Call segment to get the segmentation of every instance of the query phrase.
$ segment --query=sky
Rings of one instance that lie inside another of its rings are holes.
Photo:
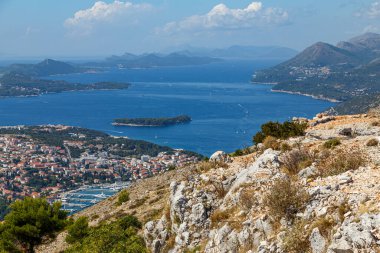
[[[68,58],[91,58],[102,57],[114,54],[119,55],[124,53],[163,52],[202,47],[211,48],[222,48],[235,45],[272,46],[272,45],[289,47],[297,50],[301,50],[318,41],[322,41],[334,44],[366,32],[380,32],[380,1],[374,0],[197,0],[105,0],[101,1],[83,0],[0,0],[0,59],[45,57]]]

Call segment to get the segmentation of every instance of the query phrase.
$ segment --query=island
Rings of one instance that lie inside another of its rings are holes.
[[[128,83],[106,82],[101,82],[85,84],[79,83],[73,83],[65,81],[57,80],[52,80],[42,79],[25,74],[20,73],[16,72],[12,72],[3,75],[0,79],[0,97],[34,96],[36,96],[48,93],[57,93],[69,91],[103,90],[115,90],[126,89],[131,85]]]
[[[182,115],[174,117],[150,118],[123,118],[115,119],[113,123],[112,124],[116,126],[122,126],[143,127],[164,127],[172,125],[188,123],[192,120],[191,119],[190,117],[186,115]]]

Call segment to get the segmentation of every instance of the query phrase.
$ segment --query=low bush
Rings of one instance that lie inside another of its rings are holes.
[[[128,190],[125,189],[121,191],[118,196],[118,200],[116,204],[119,205],[120,205],[128,201],[130,200],[128,199],[130,199]]]
[[[242,150],[240,149],[238,149],[234,151],[231,155],[233,157],[243,156],[244,154]]]
[[[308,193],[300,186],[293,182],[289,179],[277,179],[271,187],[270,191],[264,198],[264,203],[269,209],[270,214],[274,217],[280,219],[284,217],[290,220],[293,219],[296,214],[304,209],[309,199]]]
[[[238,149],[234,151],[234,152],[229,155],[232,157],[237,157],[251,154],[251,152],[252,154],[254,150],[250,147],[246,147],[242,149]]]
[[[171,171],[175,170],[178,168],[174,165],[169,165],[168,169],[166,170]]]
[[[262,143],[267,136],[271,136],[280,139],[286,139],[291,137],[302,136],[306,133],[305,132],[307,125],[306,123],[293,122],[287,121],[283,123],[275,122],[270,122],[266,123],[261,126],[261,131],[258,132],[253,138],[253,142],[257,144],[258,143]]]
[[[323,146],[326,148],[330,149],[335,147],[341,144],[341,141],[339,139],[335,138],[330,140],[329,140],[324,143]]]
[[[282,156],[281,161],[283,166],[289,174],[294,175],[298,174],[299,171],[311,165],[313,162],[315,158],[314,157],[309,151],[301,149],[295,149],[286,153]]]
[[[347,171],[352,170],[356,170],[361,166],[365,164],[365,157],[363,153],[359,151],[351,151],[339,150],[329,154],[325,156],[318,165],[318,168],[321,176],[324,177],[338,175]]]
[[[142,223],[134,216],[128,215],[119,219],[118,222],[119,226],[124,229],[129,229],[127,228],[131,227],[138,229],[141,229],[142,227]]]
[[[373,138],[373,139],[368,140],[366,144],[366,145],[370,147],[373,146],[378,146],[379,142],[377,139]]]

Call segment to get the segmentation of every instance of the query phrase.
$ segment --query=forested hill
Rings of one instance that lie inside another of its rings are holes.
[[[8,73],[16,73],[25,75],[30,76],[45,76],[61,74],[66,74],[83,72],[85,70],[71,64],[63,62],[50,59],[46,59],[36,64],[13,64],[3,69],[3,72]]]
[[[259,71],[254,74],[253,81],[256,82],[275,83],[273,90],[282,91],[295,92],[312,95],[317,97],[333,99],[344,102],[335,108],[337,113],[351,113],[349,114],[364,112],[369,107],[380,105],[376,100],[380,91],[380,34],[367,33],[361,36],[356,37],[346,42],[340,42],[335,46],[325,43],[319,42],[307,48],[302,52],[293,58],[270,69]]]
[[[125,125],[126,126],[138,126],[159,127],[163,127],[172,125],[181,124],[187,123],[191,121],[190,117],[186,115],[181,115],[179,116],[174,117],[154,118],[134,118],[136,119],[125,118],[115,119],[113,124],[116,125],[121,126]]]

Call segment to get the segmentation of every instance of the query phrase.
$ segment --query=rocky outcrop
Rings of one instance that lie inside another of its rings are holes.
[[[380,149],[366,146],[367,141],[380,135],[380,128],[373,123],[379,119],[363,115],[342,117],[332,117],[321,115],[309,122],[310,127],[305,137],[288,139],[287,144],[295,149],[307,149],[315,153],[310,159],[324,152],[336,152],[323,149],[323,143],[330,138],[340,138],[342,143],[338,149],[351,151],[359,150],[365,154],[366,162],[358,168],[322,176],[320,170],[332,168],[321,168],[322,160],[311,162],[292,175],[284,167],[283,158],[288,151],[278,151],[257,147],[255,153],[230,160],[224,152],[216,152],[212,158],[212,168],[204,171],[200,170],[181,181],[173,181],[170,185],[170,196],[167,202],[167,210],[158,220],[148,222],[145,226],[145,239],[152,252],[226,252],[240,252],[281,253],[294,252],[333,253],[380,252],[380,169],[377,168],[377,160],[380,154]],[[269,210],[265,198],[272,190],[272,185],[279,180],[291,180],[300,188],[305,189],[309,196],[304,208],[296,213],[292,219],[286,217],[278,218]],[[227,167],[220,167],[219,161],[228,162]],[[295,229],[298,224],[302,224],[299,230]]]
[[[210,161],[217,162],[227,162],[228,160],[228,155],[223,151],[218,151],[216,152],[210,156]]]

